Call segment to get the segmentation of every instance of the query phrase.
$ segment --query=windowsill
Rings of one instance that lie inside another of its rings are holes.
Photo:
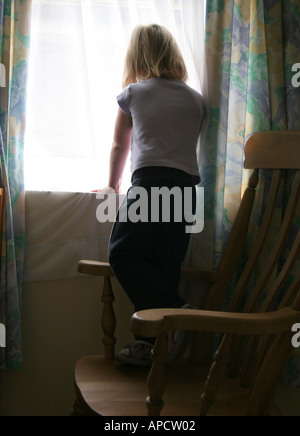
[[[34,193],[39,194],[43,193],[46,194],[51,194],[56,195],[54,194],[61,195],[59,194],[70,195],[93,195],[97,196],[97,192],[80,190],[76,190],[72,191],[73,190],[68,190],[44,189],[40,190],[36,189],[25,189],[25,191],[26,195],[30,195]],[[122,190],[121,192],[116,195],[125,196],[127,192],[127,190]]]

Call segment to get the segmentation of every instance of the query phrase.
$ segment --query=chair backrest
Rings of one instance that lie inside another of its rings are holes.
[[[245,149],[245,169],[254,170],[244,195],[227,244],[218,268],[222,279],[210,287],[204,306],[205,310],[220,310],[224,305],[224,298],[229,292],[231,296],[225,310],[233,312],[268,312],[288,306],[293,306],[296,310],[300,310],[300,232],[299,228],[300,210],[300,131],[290,132],[266,132],[254,134],[248,139]],[[241,336],[233,339],[229,369],[232,376],[240,375],[242,385],[249,386],[271,345],[271,338],[260,339],[255,337],[245,339]],[[197,338],[194,357],[202,361],[207,360],[210,354],[211,335],[202,334]],[[262,214],[254,213],[258,206]],[[236,283],[234,287],[230,288],[232,281]],[[256,235],[253,242],[253,231]]]
[[[2,228],[3,222],[4,204],[4,192],[3,188],[0,188],[0,258],[1,256],[2,237]]]

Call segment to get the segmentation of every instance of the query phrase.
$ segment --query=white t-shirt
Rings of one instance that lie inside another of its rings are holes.
[[[181,170],[193,176],[200,176],[197,160],[196,149],[205,112],[204,98],[196,91],[180,80],[173,80],[158,78],[152,78],[128,86],[117,98],[120,108],[128,115],[132,117],[133,125],[133,132],[131,150],[131,169],[132,173],[138,169],[151,166],[160,166],[173,168]]]

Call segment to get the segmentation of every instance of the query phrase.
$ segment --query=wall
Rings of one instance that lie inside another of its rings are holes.
[[[23,290],[22,319],[23,331],[23,369],[19,371],[0,371],[0,416],[67,416],[70,412],[74,401],[73,378],[75,365],[78,358],[85,355],[101,353],[103,348],[100,323],[101,317],[101,279],[86,277],[76,279],[25,284]],[[132,308],[123,292],[118,286],[113,286],[116,290],[116,302],[115,306],[118,323],[117,328],[117,349],[130,342],[132,338],[128,327]]]

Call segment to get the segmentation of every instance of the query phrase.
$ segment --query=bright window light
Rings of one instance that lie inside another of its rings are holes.
[[[112,143],[114,124],[118,108],[115,97],[122,91],[121,87],[124,57],[132,30],[139,23],[147,24],[157,22],[169,28],[176,38],[185,54],[184,29],[182,11],[182,0],[59,0],[32,0],[32,21],[27,102],[27,122],[25,144],[25,190],[68,191],[87,192],[107,186],[109,156]],[[130,181],[129,161],[124,176],[122,189],[126,191]]]

